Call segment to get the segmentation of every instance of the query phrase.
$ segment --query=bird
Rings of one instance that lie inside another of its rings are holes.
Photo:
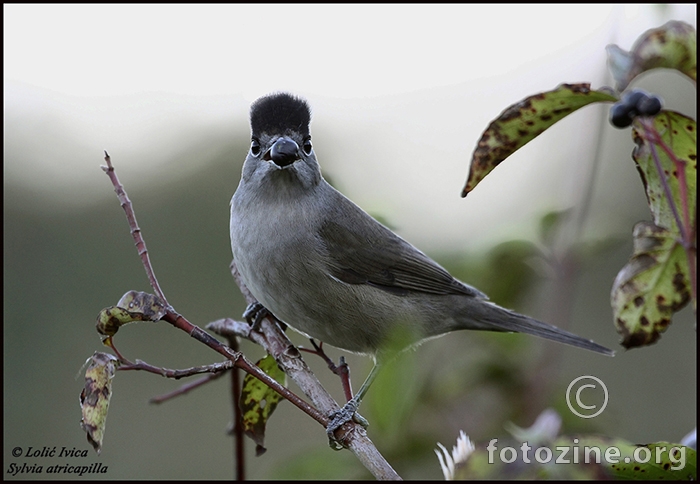
[[[398,330],[408,335],[407,347],[415,347],[425,340],[459,330],[478,330],[525,333],[610,356],[615,354],[606,347],[546,323],[498,306],[479,290],[455,278],[439,264],[374,218],[328,183],[322,175],[311,140],[311,109],[304,99],[286,92],[275,92],[253,101],[250,110],[251,143],[243,167],[239,184],[231,200],[230,233],[233,258],[244,283],[263,308],[296,331],[343,350],[373,356],[375,364],[360,389],[331,420],[327,430],[331,438],[334,431],[353,417],[380,368],[397,350],[387,348],[389,338]]]

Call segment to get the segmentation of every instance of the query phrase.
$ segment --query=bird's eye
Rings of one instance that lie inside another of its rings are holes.
[[[250,151],[252,155],[257,156],[260,154],[261,150],[260,144],[258,140],[256,139],[252,139],[250,149]]]
[[[303,144],[303,148],[304,152],[308,155],[311,154],[313,147],[310,139],[306,139]]]

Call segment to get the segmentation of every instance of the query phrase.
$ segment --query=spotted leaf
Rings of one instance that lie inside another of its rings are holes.
[[[670,21],[659,28],[648,30],[638,38],[629,52],[613,44],[606,47],[609,68],[616,82],[616,89],[621,92],[626,89],[632,80],[643,72],[656,68],[669,68],[674,69],[684,74],[693,80],[696,80],[697,60],[696,50],[697,46],[696,31],[691,25],[678,21]]]
[[[256,443],[256,455],[260,455],[267,450],[263,447],[266,424],[282,397],[261,381],[249,374],[245,375],[241,394],[240,405],[243,414],[242,422],[245,433]],[[268,355],[256,363],[259,368],[282,385],[286,385],[286,376],[278,366],[272,355]]]
[[[660,136],[659,140],[647,139],[642,123],[635,122],[632,130],[635,147],[633,155],[645,188],[648,202],[655,224],[673,230],[678,230],[676,221],[653,155],[655,153],[670,191],[673,204],[681,220],[694,221],[696,216],[697,187],[696,182],[697,164],[696,121],[674,111],[662,111],[654,120],[654,127]],[[662,149],[660,143],[665,144],[672,152],[677,161],[672,160],[668,153]]]
[[[100,334],[110,337],[114,335],[122,325],[138,321],[158,321],[165,315],[165,305],[159,297],[143,292],[133,291],[129,291],[122,296],[116,306],[107,307],[100,312],[97,318],[96,328]]]
[[[618,274],[613,285],[611,300],[617,330],[623,337],[621,344],[627,348],[649,345],[657,341],[670,324],[672,314],[685,306],[690,298],[689,264],[685,251],[679,242],[677,233],[648,222],[639,222],[634,229],[634,252],[631,259]]]
[[[506,158],[560,120],[582,107],[595,102],[616,102],[617,98],[605,92],[590,89],[590,84],[562,84],[553,90],[528,97],[506,109],[489,126],[482,136],[473,154],[469,175],[462,193],[463,197],[473,190],[481,180]]]
[[[112,380],[119,363],[115,357],[109,354],[96,352],[87,362],[88,366],[85,375],[85,386],[80,395],[80,403],[82,412],[81,427],[87,433],[87,438],[98,454],[100,453],[105,429],[107,414],[112,393]]]

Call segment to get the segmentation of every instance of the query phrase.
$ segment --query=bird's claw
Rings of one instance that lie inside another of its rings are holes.
[[[269,314],[269,312],[261,303],[256,301],[256,302],[249,304],[243,314],[243,316],[251,327],[252,329],[257,331],[263,318]]]
[[[369,425],[369,421],[356,412],[356,413],[353,414],[353,421],[361,426],[366,430]]]
[[[365,429],[369,426],[369,422],[356,411],[360,403],[351,398],[340,410],[333,413],[330,417],[331,420],[326,429],[329,440],[330,447],[336,450],[340,450],[344,447],[341,443],[335,436],[335,432],[343,425],[351,420],[360,425]]]

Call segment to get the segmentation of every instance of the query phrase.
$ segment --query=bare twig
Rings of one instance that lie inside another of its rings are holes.
[[[223,372],[209,374],[195,381],[183,385],[178,389],[163,395],[151,398],[148,403],[159,404],[171,399],[187,393],[203,385],[219,378],[226,373]]]
[[[141,235],[141,231],[138,226],[131,202],[119,180],[115,171],[111,163],[111,159],[106,149],[104,159],[107,165],[101,167],[111,180],[121,205],[126,215],[137,250],[147,274],[150,283],[156,294],[169,306],[166,298],[158,283],[153,270],[145,243]]]
[[[229,318],[224,318],[222,319],[216,320],[207,324],[206,328],[221,336],[228,338],[235,337],[241,337],[259,344],[258,342],[252,334],[251,327],[247,322],[239,321]]]
[[[234,451],[236,467],[235,470],[236,476],[236,480],[241,481],[245,480],[245,456],[244,431],[242,423],[243,417],[239,403],[241,398],[242,385],[240,372],[238,368],[233,368],[231,372],[231,393],[233,405],[233,422],[230,433],[233,435],[234,443]],[[227,338],[230,347],[236,351],[240,350],[237,336],[230,336]]]
[[[234,367],[232,361],[227,361],[220,363],[183,369],[168,369],[154,366],[140,360],[136,360],[136,362],[128,364],[123,364],[118,367],[119,371],[136,370],[141,370],[160,375],[167,378],[178,379],[204,373],[219,373]]]
[[[314,408],[285,387],[280,384],[261,370],[254,364],[247,360],[241,352],[234,351],[214,338],[199,327],[191,323],[179,314],[169,309],[162,319],[172,324],[176,327],[186,332],[191,336],[224,356],[228,359],[234,362],[235,366],[242,369],[257,378],[324,426],[328,425],[328,419]]]

